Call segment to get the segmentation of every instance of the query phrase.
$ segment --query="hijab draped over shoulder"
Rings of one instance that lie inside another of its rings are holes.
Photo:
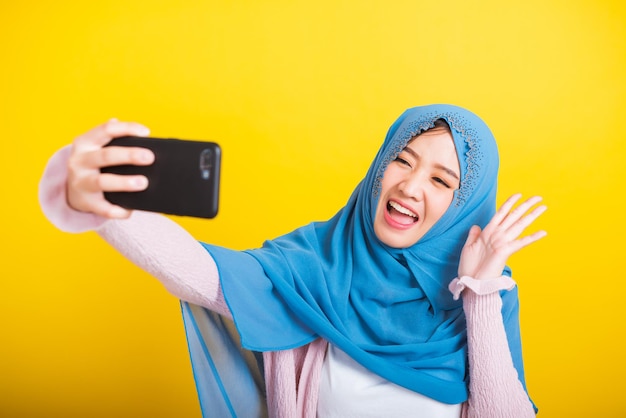
[[[451,105],[431,105],[408,109],[394,122],[365,177],[356,187],[345,206],[329,221],[312,223],[276,239],[265,242],[262,248],[240,252],[204,244],[217,263],[224,295],[232,314],[244,347],[256,351],[274,351],[299,347],[321,337],[338,347],[371,371],[395,383],[444,403],[460,403],[467,399],[467,350],[465,317],[460,300],[455,301],[446,286],[456,276],[461,250],[471,226],[475,224],[484,227],[494,215],[499,158],[494,137],[484,122],[470,111]],[[384,171],[414,136],[432,127],[437,119],[444,119],[450,126],[460,165],[461,182],[450,206],[442,217],[416,244],[404,249],[391,248],[380,242],[374,234],[373,224]],[[517,295],[516,290],[503,294],[503,315],[512,356],[522,383],[523,377],[517,316]]]

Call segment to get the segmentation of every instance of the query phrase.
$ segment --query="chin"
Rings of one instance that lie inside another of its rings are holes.
[[[415,244],[422,237],[408,237],[403,234],[394,234],[388,231],[380,231],[375,227],[375,234],[379,241],[389,247],[398,249],[405,248],[409,247]]]

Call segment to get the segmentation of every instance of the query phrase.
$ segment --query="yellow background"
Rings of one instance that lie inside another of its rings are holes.
[[[0,100],[2,204],[1,208],[0,417],[200,417],[177,300],[156,281],[121,257],[92,233],[73,235],[59,232],[42,217],[36,198],[37,183],[48,156],[81,132],[112,117],[139,121],[151,127],[153,135],[218,140],[224,150],[221,212],[215,220],[178,219],[199,239],[235,248],[251,247],[310,221],[326,219],[342,205],[367,168],[392,121],[408,106],[442,102],[466,106],[482,116],[495,132],[501,150],[500,201],[515,191],[543,195],[550,209],[539,222],[550,236],[509,260],[521,291],[523,336],[528,387],[543,417],[624,417],[624,234],[625,143],[622,123],[626,116],[626,6],[618,0],[430,1],[283,0],[177,1],[120,0],[89,3],[62,1],[4,2],[0,8]]]

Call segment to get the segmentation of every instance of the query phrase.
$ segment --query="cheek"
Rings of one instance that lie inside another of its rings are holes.
[[[381,190],[382,194],[389,190],[397,184],[400,180],[401,173],[394,164],[390,164],[385,171],[381,180]]]
[[[384,174],[380,184],[381,188],[377,201],[375,208],[374,219],[378,219],[385,215],[382,214],[386,209],[388,197],[389,192],[393,189],[398,182],[397,177],[397,173],[394,172],[393,168],[388,167]]]
[[[445,213],[451,204],[453,200],[454,192],[449,190],[449,193],[442,193],[437,196],[433,201],[433,206],[431,207],[433,214],[436,219],[433,219],[433,223],[438,221]]]

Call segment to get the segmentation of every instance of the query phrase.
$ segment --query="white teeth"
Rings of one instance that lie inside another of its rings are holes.
[[[389,204],[392,207],[397,211],[408,216],[410,216],[416,218],[418,217],[418,215],[409,210],[393,201],[390,201]]]

